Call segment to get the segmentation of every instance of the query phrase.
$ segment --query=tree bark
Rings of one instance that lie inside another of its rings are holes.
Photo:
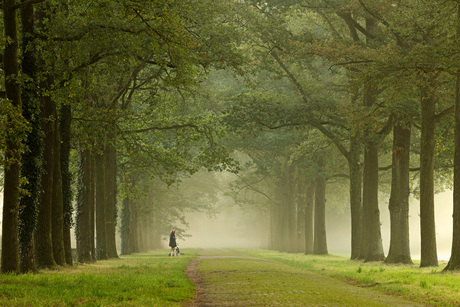
[[[280,238],[280,251],[284,252],[288,252],[290,248],[290,243],[291,245],[289,234],[290,234],[289,225],[289,206],[288,202],[289,188],[288,180],[286,177],[286,170],[282,180],[281,177],[279,182],[280,188],[280,198],[279,203],[280,205],[279,210],[280,218],[280,222],[278,226]]]
[[[363,215],[362,226],[363,226],[362,251],[361,257],[366,261],[380,261],[384,260],[383,247],[380,226],[380,216],[378,198],[378,190],[379,186],[378,177],[378,145],[375,133],[371,130],[368,134],[368,139],[365,144],[364,159],[363,190]],[[368,84],[364,84],[363,103],[365,107],[372,107],[375,102],[375,90]]]
[[[95,158],[93,153],[91,151],[90,156],[90,168],[91,168],[89,181],[90,191],[89,201],[90,219],[90,239],[89,237],[91,254],[92,261],[97,261],[97,254],[95,241],[96,241],[95,235],[96,221],[96,215],[95,217],[96,212],[95,208],[96,204],[96,175]]]
[[[389,202],[390,220],[391,227],[390,238],[390,246],[388,255],[384,262],[389,263],[401,263],[410,264],[412,263],[410,251],[409,236],[409,205],[410,183],[409,173],[410,143],[411,131],[409,126],[403,126],[403,124],[395,124],[393,134],[392,176],[391,193]]]
[[[421,240],[421,258],[420,267],[438,266],[437,250],[436,245],[435,221],[434,206],[434,163],[435,141],[435,104],[434,93],[426,86],[422,88],[421,107],[421,116],[422,120],[421,127],[421,141],[420,164],[420,218]]]
[[[42,170],[43,146],[40,108],[40,104],[35,84],[33,81],[27,81],[22,91],[23,117],[30,123],[32,130],[27,134],[27,138],[25,142],[26,149],[21,158],[21,178],[27,178],[27,182],[22,186],[28,193],[24,193],[20,196],[19,205],[19,238],[20,272],[35,272],[36,268],[34,250],[33,235],[37,222],[38,210],[41,185],[40,183]],[[21,18],[23,34],[22,37],[22,72],[32,80],[36,79],[37,66],[34,54],[33,36],[34,30],[34,12],[32,4],[25,4],[21,9]]]
[[[287,251],[293,253],[297,251],[297,235],[296,212],[297,214],[295,198],[296,193],[295,174],[295,167],[294,163],[287,166],[287,187],[286,192],[287,192],[286,196],[287,214],[288,214],[287,221],[287,230],[288,228],[287,238],[288,246]]]
[[[72,185],[72,175],[70,171],[70,160],[71,138],[71,127],[72,113],[70,105],[63,105],[60,110],[60,132],[61,144],[60,161],[62,184],[63,211],[64,217],[63,231],[64,241],[65,259],[68,266],[73,264],[71,245],[71,232],[73,211],[72,198],[73,200]]]
[[[315,198],[314,221],[314,248],[313,253],[317,255],[324,255],[328,254],[327,244],[326,229],[326,178],[321,174],[316,178],[315,193]],[[322,167],[322,156],[318,163],[321,169]]]
[[[92,197],[91,188],[91,154],[89,149],[80,150],[80,160],[78,182],[77,211],[76,209],[76,235],[77,257],[77,261],[81,263],[88,263],[92,262],[91,237],[91,195]]]
[[[447,265],[444,269],[444,271],[449,270],[460,270],[460,76],[457,76],[456,82],[455,103],[455,122],[454,139],[455,143],[454,162],[454,176],[453,199],[453,230],[452,243],[451,256]],[[460,38],[460,4],[457,10],[457,38]]]
[[[116,204],[116,153],[115,144],[110,144],[106,149],[104,153],[105,169],[105,173],[106,211],[106,222],[107,244],[107,253],[109,258],[118,258],[118,255],[116,245],[116,221],[117,217]]]
[[[41,181],[42,191],[40,196],[40,200],[37,226],[35,238],[35,253],[38,267],[52,267],[56,265],[53,254],[52,228],[53,189],[54,185],[55,147],[55,103],[49,95],[44,95],[40,98],[42,110],[42,124],[44,135],[44,170]],[[50,81],[48,78],[42,85],[43,89],[50,89]]]
[[[378,203],[378,147],[375,143],[369,142],[365,150],[364,161],[363,197],[363,241],[364,261],[380,261],[384,260],[384,256],[380,226],[380,215]]]
[[[127,255],[131,253],[130,242],[130,222],[131,218],[130,209],[130,200],[128,196],[124,197],[122,202],[121,217],[121,230],[120,228],[121,235],[121,254],[123,255]]]
[[[105,175],[104,158],[103,154],[96,154],[95,158],[96,174],[96,237],[97,259],[102,260],[108,259],[107,246],[106,218],[106,210]]]
[[[19,140],[15,140],[8,138],[5,151],[4,182],[3,216],[2,223],[2,246],[1,269],[2,273],[11,272],[19,272],[19,246],[18,237],[19,183],[20,167],[19,163],[20,153],[20,147]],[[8,40],[3,53],[3,67],[5,79],[5,86],[6,96],[14,108],[20,112],[21,106],[21,89],[18,81],[16,77],[19,75],[18,58],[17,18],[14,6],[16,1],[12,0],[3,0],[3,19],[4,33]],[[11,119],[8,119],[8,125],[11,125]]]
[[[305,216],[306,188],[306,181],[303,174],[299,170],[296,175],[297,179],[297,191],[296,208],[297,212],[296,217],[297,223],[296,234],[296,252],[305,252],[305,223],[306,219]]]
[[[362,203],[361,199],[362,187],[362,166],[360,162],[360,153],[361,147],[355,137],[350,138],[350,152],[348,160],[350,179],[350,200],[351,222],[351,259],[358,259],[362,253],[361,249],[362,243]]]
[[[55,126],[54,131],[55,140],[54,161],[53,199],[52,206],[52,236],[53,256],[56,264],[62,265],[66,264],[64,246],[64,219],[63,204],[62,191],[61,162],[60,155],[61,149],[61,145],[59,131],[59,124],[57,110],[55,104],[54,113],[54,122]]]
[[[314,209],[315,187],[316,185],[314,181],[313,181],[308,184],[305,197],[305,236],[305,255],[313,254],[314,234],[314,219],[313,215]]]
[[[138,202],[130,202],[131,221],[130,222],[130,245],[131,253],[138,253],[139,251],[138,236],[138,213],[137,206]]]

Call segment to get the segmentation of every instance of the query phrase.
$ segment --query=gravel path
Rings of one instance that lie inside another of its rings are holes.
[[[187,267],[186,274],[196,285],[196,296],[194,300],[184,305],[189,307],[204,306],[367,306],[422,306],[396,297],[383,294],[368,288],[363,288],[355,286],[299,268],[294,268],[278,262],[270,261],[233,254],[225,250],[204,250],[200,258],[193,260]]]

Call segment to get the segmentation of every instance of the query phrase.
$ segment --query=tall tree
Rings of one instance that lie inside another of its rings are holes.
[[[455,115],[454,142],[455,146],[454,153],[454,175],[453,198],[453,230],[452,243],[451,256],[447,265],[443,270],[460,270],[460,75],[457,75],[455,87]],[[460,5],[457,3],[456,28],[456,38],[460,39]]]
[[[387,263],[412,263],[410,250],[409,237],[409,196],[410,192],[409,175],[410,142],[411,132],[410,125],[403,122],[394,125],[393,130],[392,174],[391,193],[389,203],[391,230],[390,246],[388,254],[384,261]]]
[[[324,162],[323,157],[318,157],[318,161],[317,161],[319,169],[318,175],[315,181],[315,198],[314,221],[314,241],[313,254],[323,255],[328,253],[326,231],[326,178],[323,172]]]
[[[19,272],[19,253],[18,230],[19,191],[20,177],[20,165],[19,161],[20,155],[20,141],[15,132],[8,135],[5,152],[3,216],[2,223],[2,245],[1,272]],[[17,13],[15,0],[3,0],[3,18],[4,34],[8,41],[4,48],[3,57],[3,67],[5,78],[5,85],[6,97],[11,104],[11,109],[15,112],[21,112],[22,103],[21,98],[21,90],[20,85],[17,79],[19,75],[18,54],[19,49],[18,38]],[[13,119],[8,117],[8,131],[14,131]]]
[[[106,219],[111,218],[106,215],[106,193],[105,189],[106,185],[104,156],[102,152],[95,154],[95,169],[96,177],[95,175],[96,184],[95,182],[96,194],[96,235],[97,241],[96,246],[97,260],[103,260],[108,259],[107,244]]]
[[[59,123],[60,130],[61,144],[60,163],[62,182],[63,215],[64,213],[63,235],[66,264],[71,266],[73,262],[71,246],[71,229],[73,225],[73,208],[72,175],[70,171],[71,132],[72,111],[70,105],[63,105],[60,109]]]
[[[29,121],[32,129],[28,134],[25,146],[26,148],[21,157],[21,177],[26,179],[24,186],[25,193],[21,194],[19,202],[19,244],[20,266],[21,272],[35,271],[36,269],[33,240],[33,234],[36,228],[41,184],[40,185],[42,170],[43,148],[40,105],[37,93],[37,86],[35,82],[37,73],[37,69],[33,39],[34,35],[34,4],[26,3],[21,8],[22,40],[22,71],[28,78],[24,84],[22,92],[23,112],[24,118]]]
[[[91,219],[92,205],[94,201],[92,193],[91,179],[92,173],[92,167],[91,163],[92,157],[89,149],[82,149],[79,154],[78,194],[77,196],[76,217],[76,225],[75,234],[76,232],[77,261],[83,263],[88,263],[93,261],[92,241],[93,242],[91,226],[92,226]]]
[[[438,266],[437,250],[436,243],[435,217],[434,204],[434,169],[435,147],[435,131],[436,119],[435,106],[436,100],[431,77],[427,76],[424,78],[430,78],[430,81],[426,80],[427,84],[422,85],[420,101],[421,107],[421,120],[422,124],[421,131],[420,172],[420,220],[421,242],[421,260],[420,267],[434,266]]]

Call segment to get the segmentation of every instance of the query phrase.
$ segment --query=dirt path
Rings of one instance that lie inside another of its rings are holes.
[[[202,306],[367,306],[422,306],[415,303],[409,302],[396,297],[382,294],[371,289],[357,287],[334,279],[313,273],[301,268],[294,268],[278,262],[263,260],[234,254],[224,250],[206,250],[201,257],[193,261],[187,266],[186,274],[196,285],[196,296],[194,300],[184,305],[189,307]]]

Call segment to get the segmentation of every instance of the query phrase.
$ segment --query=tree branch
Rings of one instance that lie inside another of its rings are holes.
[[[295,77],[285,64],[282,62],[275,50],[271,50],[270,53],[272,56],[280,66],[285,72],[290,80],[292,81],[300,93],[303,101],[304,103],[308,103],[307,95],[305,93],[302,86]]]
[[[375,12],[370,9],[364,4],[362,0],[358,0],[358,1],[367,13],[373,17],[378,20],[392,32],[396,39],[399,46],[404,47],[408,47],[408,45],[406,41],[402,38],[400,33],[396,32],[391,26],[389,22],[384,19],[381,15]]]
[[[339,65],[341,66],[353,64],[357,64],[370,63],[375,62],[372,60],[359,60],[355,61],[345,62],[340,63],[336,63],[330,66],[329,69],[330,71],[331,69],[331,68],[335,66],[339,66]]]
[[[367,37],[373,39],[377,38],[376,37],[370,33],[355,20],[352,17],[351,13],[347,13],[342,11],[336,13],[337,15],[343,19],[350,29],[354,34],[352,32],[352,36],[355,42],[359,41],[359,37],[357,35],[356,31],[351,30],[352,28],[359,31]]]
[[[435,122],[438,123],[446,116],[454,113],[455,108],[456,107],[452,106],[449,108],[444,110],[435,116]]]
[[[186,128],[193,128],[197,131],[199,132],[203,132],[197,125],[193,124],[180,124],[176,125],[162,127],[158,127],[158,126],[141,129],[133,130],[122,131],[121,134],[126,134],[141,133],[156,130],[172,130]]]
[[[13,11],[14,10],[20,9],[26,6],[31,5],[37,4],[46,1],[44,0],[28,0],[21,2],[13,6],[12,7]]]

